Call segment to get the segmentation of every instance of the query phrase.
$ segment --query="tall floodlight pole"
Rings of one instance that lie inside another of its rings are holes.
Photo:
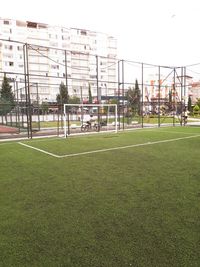
[[[30,135],[31,140],[32,138],[32,115],[31,106],[30,91],[30,84],[29,69],[29,63],[28,48],[28,44],[26,44],[26,55],[27,71],[27,86],[28,84],[27,88],[28,90],[27,89],[28,95],[28,109],[29,119]]]
[[[160,127],[160,114],[161,110],[160,108],[160,104],[161,98],[160,100],[161,90],[161,82],[160,75],[161,77],[160,72],[160,66],[158,66],[158,127]]]
[[[117,104],[118,118],[119,126],[119,130],[120,128],[120,88],[121,84],[120,75],[120,64],[121,60],[119,60],[118,63],[118,84],[117,97],[117,101],[118,99]]]
[[[67,63],[67,52],[65,49],[65,80],[66,90],[68,94],[68,78]],[[70,131],[69,118],[69,110],[67,110],[67,118],[66,117],[66,113],[64,113],[64,120],[68,119],[66,120],[68,120],[68,135],[70,135]]]
[[[184,117],[186,114],[185,115],[186,110],[186,67],[184,67]]]
[[[125,116],[124,111],[124,105],[125,101],[124,103],[125,91],[124,76],[124,60],[122,60],[122,90],[123,104],[123,131],[124,129],[124,122],[125,124],[124,119],[124,114]]]
[[[36,87],[37,97],[37,103],[38,113],[37,111],[38,117],[38,128],[40,131],[40,116],[39,107],[40,109],[39,100],[39,92],[38,83],[36,83]]]
[[[19,101],[19,90],[17,78],[15,80],[16,85],[17,99],[17,115],[18,127],[20,133],[20,109],[19,104],[20,106]]]
[[[142,89],[141,102],[142,106],[141,104],[142,108],[141,106],[142,118],[142,127],[143,129],[144,114],[143,115],[144,111],[144,106],[143,108],[144,104],[143,96],[144,94],[144,67],[142,62],[141,64],[141,68],[142,66],[141,73],[141,83]]]
[[[65,49],[65,80],[67,91],[68,89],[68,78],[67,75],[68,77],[67,66],[67,52]]]
[[[23,45],[23,49],[24,65],[24,70],[25,86],[26,104],[26,110],[27,122],[27,126],[28,138],[32,138],[32,124],[31,115],[30,98],[30,90],[29,75],[29,71],[28,54],[28,45],[27,43]]]
[[[181,123],[181,127],[183,123],[183,67],[181,67],[181,121],[180,119]]]
[[[27,96],[27,76],[26,72],[27,74],[26,67],[26,51],[25,47],[26,47],[24,43],[23,47],[23,51],[24,67],[24,74],[25,90],[25,99],[26,103],[25,108],[26,108],[25,112],[26,112],[27,125],[28,139],[29,137],[29,129],[28,124],[29,124],[28,120],[29,121],[28,117],[27,106],[28,101]]]
[[[101,98],[101,94],[99,88],[100,90],[99,85],[99,62],[98,55],[96,55],[96,80],[97,94],[97,99],[100,104]]]
[[[97,95],[97,100],[99,105],[101,102],[101,93],[99,89],[100,89],[99,86],[99,59],[97,54],[96,57],[96,79]],[[100,108],[98,105],[98,125],[100,125]]]
[[[176,108],[176,87],[175,89],[176,83],[176,70],[174,67],[174,71],[173,84],[173,95],[174,93],[173,98],[174,105],[172,106],[174,106],[173,109],[174,109],[173,114],[173,126],[175,126],[175,122]]]

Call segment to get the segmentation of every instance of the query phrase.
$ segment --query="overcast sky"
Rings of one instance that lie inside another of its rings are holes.
[[[68,27],[82,28],[97,31],[104,32],[116,37],[118,41],[118,57],[122,59],[127,59],[141,62],[165,65],[178,66],[200,62],[200,0],[101,0],[58,0],[54,1],[38,0],[13,0],[7,1],[5,0],[1,2],[0,17],[5,18],[12,18],[22,20],[29,20]]]

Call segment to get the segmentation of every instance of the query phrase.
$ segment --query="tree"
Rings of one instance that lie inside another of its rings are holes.
[[[192,101],[190,96],[189,95],[188,102],[188,111],[191,112],[192,112]]]
[[[0,91],[0,113],[1,115],[5,115],[10,112],[13,108],[15,104],[14,95],[12,91],[12,87],[9,83],[9,81],[5,74]]]
[[[63,111],[63,107],[64,109],[63,105],[68,103],[69,101],[68,89],[67,88],[62,81],[59,88],[59,92],[61,92],[57,95],[56,99],[58,104],[58,109],[61,113],[62,115]]]
[[[200,98],[198,98],[196,104],[197,105],[198,105],[200,109]]]
[[[89,94],[89,104],[92,104],[93,99],[92,99],[91,86],[89,82],[88,96]]]
[[[59,88],[59,92],[61,92],[57,95],[56,99],[58,104],[63,105],[63,104],[67,104],[69,100],[69,97],[67,88],[62,81]]]
[[[127,101],[129,106],[134,114],[135,114],[139,115],[140,111],[140,91],[137,79],[136,79],[134,88],[129,88],[126,94]]]
[[[80,98],[76,96],[72,96],[74,97],[69,97],[69,104],[80,104]]]
[[[49,108],[49,104],[46,102],[42,102],[41,107],[43,115],[44,114],[48,114]]]
[[[200,110],[200,98],[198,98],[196,102],[194,108],[193,106],[192,110],[194,114],[199,114]]]
[[[168,95],[169,99],[168,97],[168,103],[166,104],[168,107],[168,111],[172,111],[173,107],[172,93],[172,91],[170,90]]]
[[[193,109],[193,112],[196,114],[198,114],[200,109],[200,107],[196,104]]]
[[[118,104],[118,100],[115,98],[109,100],[109,104],[112,104],[115,105],[113,104],[117,105]],[[110,112],[114,112],[115,110],[115,108],[111,106],[109,109]],[[105,112],[107,112],[108,108],[109,107],[104,107]]]
[[[4,115],[4,116],[11,111],[12,107],[12,106],[9,101],[6,100],[2,98],[0,98],[0,115]]]

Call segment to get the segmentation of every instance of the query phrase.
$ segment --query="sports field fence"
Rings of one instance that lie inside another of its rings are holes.
[[[191,94],[191,84],[192,74],[198,79],[198,70],[199,64],[178,67],[162,66],[119,59],[115,57],[87,54],[50,47],[41,46],[1,39],[1,48],[8,44],[14,50],[22,51],[20,61],[9,67],[0,65],[0,81],[1,85],[5,75],[8,79],[14,95],[14,102],[0,100],[0,139],[18,137],[22,137],[33,138],[37,136],[64,135],[66,119],[64,115],[64,104],[94,104],[106,105],[110,104],[117,105],[117,129],[122,130],[149,127],[176,126],[185,126],[186,124],[199,125],[200,121],[198,117],[198,111],[195,117],[188,109],[188,101]],[[68,133],[73,134],[77,134],[81,132],[81,124],[79,110],[69,109],[65,116],[68,118]],[[105,118],[105,123],[99,131],[105,130],[107,126],[106,117],[106,111],[102,112],[99,108],[92,112],[99,119]],[[62,99],[56,100],[59,94],[61,85],[63,83],[69,95],[67,102]],[[191,114],[191,119],[187,116]],[[93,74],[90,73],[92,68]]]

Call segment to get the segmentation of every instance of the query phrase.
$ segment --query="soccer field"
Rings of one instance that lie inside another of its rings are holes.
[[[76,136],[65,138],[56,138],[38,139],[0,143],[0,266],[27,266],[112,267],[132,266],[137,267],[180,267],[184,266],[199,267],[200,263],[200,147],[200,127],[166,127],[153,129],[142,129],[126,132]]]

